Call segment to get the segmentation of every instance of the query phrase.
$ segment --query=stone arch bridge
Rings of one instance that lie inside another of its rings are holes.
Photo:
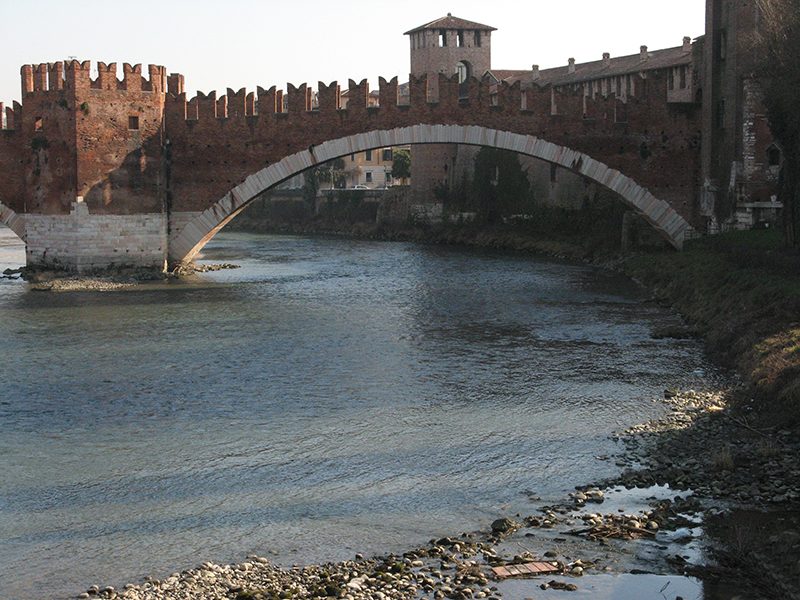
[[[626,96],[545,87],[499,84],[471,78],[465,87],[454,77],[439,76],[437,98],[430,98],[427,77],[410,78],[408,98],[401,101],[397,79],[380,79],[379,104],[370,107],[368,82],[349,82],[346,107],[338,84],[320,85],[316,95],[307,85],[287,86],[287,95],[276,89],[203,94],[187,99],[182,76],[151,65],[148,78],[142,76],[140,65],[124,65],[124,80],[116,77],[116,65],[98,64],[98,77],[91,78],[89,63],[71,62],[22,67],[23,102],[5,110],[0,146],[0,218],[26,241],[28,266],[73,269],[129,265],[164,267],[190,261],[208,240],[248,204],[270,188],[317,164],[366,150],[410,144],[457,143],[512,150],[570,170],[609,189],[644,218],[676,248],[681,248],[696,213],[699,163],[699,139],[693,105],[672,105],[666,102],[667,81],[653,74],[636,79]]]

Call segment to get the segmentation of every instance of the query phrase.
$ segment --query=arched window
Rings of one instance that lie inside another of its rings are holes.
[[[458,80],[459,84],[463,84],[471,75],[471,66],[467,61],[462,61],[456,64],[456,72],[458,75]]]
[[[781,149],[774,143],[769,146],[767,150],[767,154],[768,166],[772,167],[776,166],[780,166],[781,162]]]

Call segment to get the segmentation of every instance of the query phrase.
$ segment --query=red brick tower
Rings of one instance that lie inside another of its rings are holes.
[[[428,75],[428,102],[438,102],[438,78],[440,74],[450,77],[457,75],[461,84],[471,77],[480,78],[491,69],[491,34],[496,28],[454,17],[449,12],[447,16],[406,32],[410,39],[411,75],[417,77]],[[411,180],[412,202],[416,204],[435,204],[434,189],[440,186],[452,187],[459,147],[454,145],[413,146],[411,150],[412,176]]]

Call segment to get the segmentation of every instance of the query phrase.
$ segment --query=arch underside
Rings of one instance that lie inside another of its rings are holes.
[[[188,223],[170,244],[169,263],[174,264],[191,261],[199,251],[214,235],[249,203],[267,190],[301,172],[334,159],[371,149],[419,144],[455,144],[481,146],[508,150],[543,160],[567,169],[601,185],[615,193],[630,207],[645,218],[669,243],[679,250],[692,227],[665,201],[660,200],[630,178],[583,153],[528,135],[518,134],[476,126],[440,125],[416,125],[407,127],[363,133],[329,141],[289,156],[250,176],[213,205]]]
[[[25,240],[25,232],[26,232],[24,216],[17,213],[0,202],[0,222],[8,226],[20,239]]]

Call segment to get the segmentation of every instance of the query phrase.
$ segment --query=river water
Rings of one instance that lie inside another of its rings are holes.
[[[0,599],[23,600],[73,597],[91,584],[119,586],[195,566],[204,560],[237,561],[254,552],[285,564],[350,559],[353,555],[397,552],[426,543],[430,538],[483,528],[496,517],[525,509],[531,495],[556,501],[577,485],[616,473],[618,466],[594,456],[614,454],[610,433],[661,414],[664,387],[710,389],[718,378],[695,341],[654,338],[655,332],[680,323],[625,277],[595,267],[516,254],[424,245],[222,232],[205,250],[205,262],[235,262],[242,268],[203,274],[191,283],[158,284],[111,292],[37,292],[21,281],[0,279]],[[23,264],[25,252],[7,229],[0,232],[0,269]]]

